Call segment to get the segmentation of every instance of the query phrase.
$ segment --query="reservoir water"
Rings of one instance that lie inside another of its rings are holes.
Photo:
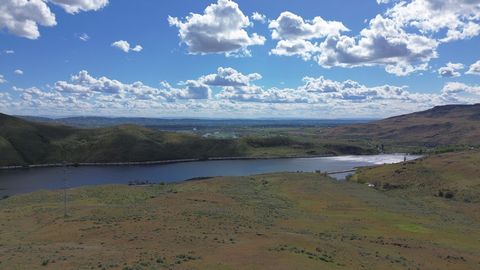
[[[313,172],[317,170],[324,172],[334,172],[351,170],[357,167],[403,162],[405,154],[383,154],[385,155],[324,157],[306,158],[266,159],[256,160],[231,160],[205,161],[155,165],[133,166],[101,166],[69,167],[65,170],[60,167],[7,170],[0,171],[0,197],[9,196],[44,189],[59,189],[64,187],[64,176],[67,180],[67,186],[71,188],[88,185],[117,184],[126,184],[137,181],[142,182],[163,183],[177,182],[194,178],[221,176],[243,176],[266,173],[281,172]],[[331,176],[340,180],[344,179],[349,173],[339,173]],[[407,160],[419,158],[419,156],[407,155]]]

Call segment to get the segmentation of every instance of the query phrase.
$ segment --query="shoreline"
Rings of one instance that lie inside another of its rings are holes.
[[[351,156],[370,156],[392,154],[413,155],[410,153],[376,153],[378,154],[353,155],[355,154],[333,155],[303,155],[281,156],[250,157],[214,157],[206,159],[197,158],[195,159],[183,159],[167,160],[153,161],[131,162],[95,162],[65,163],[36,164],[19,166],[20,165],[10,166],[0,166],[0,171],[29,169],[46,168],[55,168],[67,166],[68,167],[95,167],[104,166],[108,167],[123,166],[139,166],[160,165],[164,165],[180,163],[215,161],[242,160],[266,160],[283,159],[306,158],[321,158],[328,157]]]
[[[46,168],[51,168],[67,166],[68,167],[82,167],[113,166],[138,166],[159,165],[163,165],[181,163],[213,161],[243,160],[258,160],[279,159],[308,158],[335,157],[335,155],[301,155],[297,156],[278,156],[256,157],[214,157],[206,159],[182,159],[168,160],[154,161],[132,162],[97,162],[65,163],[36,164],[19,166],[20,165],[10,166],[0,166],[0,171],[13,170],[29,169]]]

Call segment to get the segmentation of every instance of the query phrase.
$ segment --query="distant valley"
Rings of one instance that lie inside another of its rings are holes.
[[[185,130],[200,129],[223,128],[261,127],[265,128],[272,127],[282,128],[289,127],[332,127],[346,125],[366,123],[374,120],[372,119],[192,119],[145,118],[135,117],[97,117],[93,116],[77,117],[55,118],[28,116],[16,116],[26,120],[38,122],[60,124],[84,128],[92,128],[107,127],[130,124],[161,130]]]

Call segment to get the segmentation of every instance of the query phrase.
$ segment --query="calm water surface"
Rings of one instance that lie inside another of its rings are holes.
[[[306,158],[253,160],[235,160],[194,162],[159,165],[131,166],[111,166],[69,167],[64,174],[64,168],[43,168],[0,171],[0,197],[30,192],[43,189],[58,189],[64,187],[64,175],[66,176],[68,187],[76,187],[88,185],[115,184],[126,184],[133,181],[147,181],[156,183],[163,182],[176,182],[199,177],[228,176],[242,176],[265,173],[280,172],[313,172],[317,170],[332,172],[337,171],[351,170],[357,167],[388,163],[402,162],[405,154],[390,154],[388,155],[358,156],[349,156]],[[345,179],[347,173],[332,175],[340,180]],[[407,160],[417,159],[419,156],[408,155]]]

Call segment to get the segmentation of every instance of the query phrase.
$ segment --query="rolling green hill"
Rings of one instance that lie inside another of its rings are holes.
[[[439,106],[429,110],[410,114],[393,117],[378,121],[366,124],[353,125],[333,128],[326,132],[324,136],[334,136],[346,138],[366,139],[406,145],[412,145],[432,147],[444,145],[457,145],[461,144],[476,145],[480,144],[480,104],[474,105],[455,105]]]
[[[0,114],[0,165],[4,166],[11,165],[41,164],[61,162],[65,160],[69,162],[116,162],[166,160],[176,159],[236,156],[242,155],[244,146],[233,140],[209,139],[193,135],[178,133],[159,132],[137,126],[129,125],[98,129],[80,129],[59,125],[55,125],[30,122],[6,115]]]
[[[0,157],[0,165],[5,165],[24,164],[35,163],[43,161],[54,161],[50,158],[60,151],[59,145],[52,142],[63,140],[75,132],[74,129],[64,126],[46,125],[28,122],[8,115],[0,114],[0,151],[2,154]]]

